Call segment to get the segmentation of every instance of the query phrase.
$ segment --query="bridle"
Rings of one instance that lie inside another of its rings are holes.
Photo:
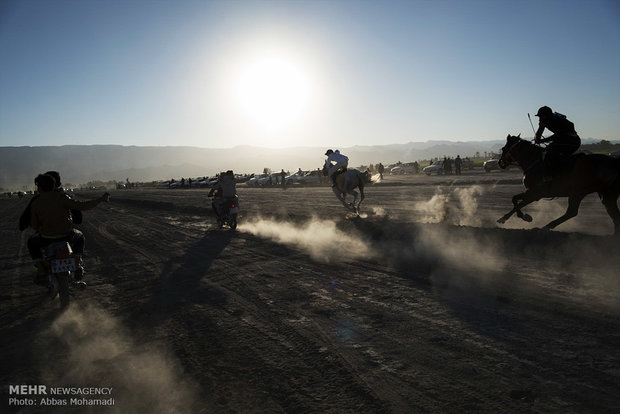
[[[526,165],[518,160],[511,152],[519,145],[528,141],[526,141],[518,137],[518,141],[513,144],[506,150],[502,149],[502,156],[500,159],[500,163],[503,159],[504,168],[510,164],[513,163],[519,164],[525,173],[526,173],[530,170],[542,160],[540,159],[536,159]]]
[[[506,166],[512,163],[515,163],[519,161],[510,153],[523,141],[519,138],[516,143],[510,146],[511,147],[507,150],[502,149],[502,155],[501,159],[504,160],[504,165]]]

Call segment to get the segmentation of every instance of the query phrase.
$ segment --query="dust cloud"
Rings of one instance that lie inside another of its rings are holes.
[[[522,228],[521,220],[513,219],[521,228],[498,227],[487,206],[481,205],[484,189],[479,186],[438,188],[429,200],[416,203],[409,212],[414,219],[398,220],[382,207],[374,207],[367,213],[354,218],[343,215],[342,219],[335,221],[313,218],[305,222],[295,222],[260,219],[240,225],[240,230],[281,244],[300,249],[320,263],[335,263],[357,259],[372,259],[401,270],[406,277],[422,280],[430,280],[442,286],[468,290],[475,285],[492,294],[502,295],[520,292],[529,295],[552,291],[556,292],[571,291],[571,295],[562,298],[589,307],[597,304],[609,310],[617,308],[617,295],[620,290],[620,279],[617,275],[620,257],[615,254],[618,244],[611,237]],[[560,214],[564,205],[544,201],[532,206],[531,211],[542,221]]]
[[[45,348],[42,353],[45,369],[43,373],[44,382],[55,387],[85,386],[92,387],[109,387],[114,388],[110,396],[116,400],[112,412],[192,412],[195,401],[195,387],[184,375],[180,364],[163,350],[151,345],[138,345],[132,340],[130,335],[118,320],[105,311],[92,305],[83,308],[76,305],[72,306],[56,319],[44,336]]]
[[[296,246],[306,252],[316,261],[328,263],[338,260],[349,260],[357,258],[368,258],[374,255],[370,246],[358,236],[346,233],[339,229],[334,221],[314,219],[302,224],[262,219],[243,224],[237,229],[264,238],[269,239],[281,244]]]
[[[414,207],[423,214],[422,221],[428,223],[448,223],[458,225],[479,227],[489,220],[480,217],[478,209],[478,197],[484,194],[484,189],[480,186],[476,185],[471,187],[459,188],[453,188],[451,193],[442,188],[438,188],[430,200],[416,203]]]

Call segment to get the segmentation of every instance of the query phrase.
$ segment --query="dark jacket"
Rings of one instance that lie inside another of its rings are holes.
[[[32,198],[24,211],[20,217],[19,222],[19,230],[23,231],[31,226],[31,212],[32,204],[35,200],[39,198],[39,195],[37,195]],[[83,220],[82,212],[78,210],[71,209],[72,222],[75,224],[81,224]],[[57,190],[63,192],[63,190]]]

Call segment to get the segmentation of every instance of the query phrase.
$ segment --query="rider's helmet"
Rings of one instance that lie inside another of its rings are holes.
[[[547,106],[544,106],[540,107],[536,115],[534,116],[541,117],[546,117],[551,116],[553,112],[551,108]]]
[[[332,149],[328,149],[325,154],[327,156],[328,156],[333,153],[333,150]]]

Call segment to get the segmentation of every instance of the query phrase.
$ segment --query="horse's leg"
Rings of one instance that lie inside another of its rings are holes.
[[[619,195],[611,192],[601,193],[602,202],[605,207],[607,212],[612,219],[614,224],[614,235],[620,235],[620,211],[618,207],[618,199]]]
[[[356,202],[358,197],[358,193],[353,189],[352,189],[347,193],[353,195],[354,198],[353,201],[350,205],[350,206],[353,210],[357,211]]]
[[[513,209],[496,221],[501,224],[502,224],[506,222],[506,220],[510,218],[514,213],[518,211],[517,207],[520,199],[521,200],[525,198],[526,193],[524,192],[525,193],[520,193],[512,197]]]
[[[520,209],[534,201],[540,200],[540,197],[536,198],[536,196],[531,190],[527,190],[523,195],[524,196],[520,198],[521,202],[518,202],[519,198],[513,197],[513,204],[515,207],[515,211],[518,217],[527,222],[532,222],[532,217],[528,214],[521,211]],[[526,198],[529,201],[525,202]]]
[[[338,198],[344,207],[345,206],[346,208],[350,208],[352,207],[348,204],[347,203],[347,193],[342,192],[336,187],[332,187],[332,189]]]
[[[514,206],[513,209],[496,221],[501,224],[502,224],[515,213],[517,213],[517,216],[528,222],[533,221],[530,215],[522,213],[521,209],[532,202],[537,201],[541,198],[540,195],[528,189],[526,192],[518,194],[512,197],[512,201]]]
[[[361,205],[361,204],[365,197],[364,190],[364,186],[362,185],[359,186],[360,194],[360,200],[357,206],[357,209],[359,215],[359,209]]]
[[[347,206],[345,199],[346,195],[345,193],[341,193],[340,190],[338,190],[337,186],[333,187],[332,186],[332,190],[336,196],[346,208]]]
[[[568,202],[568,206],[567,210],[564,215],[552,221],[545,226],[544,225],[544,229],[552,229],[573,217],[577,216],[580,204],[583,198],[583,194],[578,196],[569,196]]]

